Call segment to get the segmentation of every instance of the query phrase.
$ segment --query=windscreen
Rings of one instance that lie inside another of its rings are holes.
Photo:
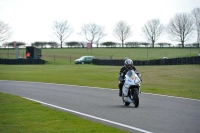
[[[126,75],[131,78],[131,77],[135,76],[135,72],[133,70],[129,70]]]
[[[83,55],[80,59],[80,60],[84,60],[85,58]]]

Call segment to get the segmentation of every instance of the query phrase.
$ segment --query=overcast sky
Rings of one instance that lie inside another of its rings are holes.
[[[113,36],[113,30],[116,23],[121,20],[125,21],[132,27],[133,35],[125,41],[148,41],[140,34],[142,34],[141,30],[144,24],[149,20],[158,18],[165,26],[173,16],[177,13],[187,12],[189,13],[195,8],[200,7],[200,0],[0,0],[0,19],[9,24],[12,28],[12,37],[7,41],[20,41],[25,42],[29,44],[36,41],[54,41],[59,42],[53,33],[52,27],[54,21],[60,21],[67,20],[69,24],[73,27],[74,31],[65,41],[86,41],[84,37],[83,37],[78,34],[80,32],[83,25],[88,23],[93,22],[101,26],[105,26],[106,32],[108,35],[100,41],[108,41],[121,42]],[[157,42],[166,42],[173,43],[166,36],[162,36]]]

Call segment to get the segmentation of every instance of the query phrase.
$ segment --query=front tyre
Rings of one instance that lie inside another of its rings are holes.
[[[137,91],[134,91],[134,104],[136,108],[139,106],[139,97]]]

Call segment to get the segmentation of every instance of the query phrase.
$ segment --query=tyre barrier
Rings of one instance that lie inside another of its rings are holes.
[[[0,57],[0,64],[4,64],[15,65],[19,65],[22,64],[20,65],[27,64],[45,64],[45,60],[39,59],[1,59]]]
[[[200,64],[200,56],[196,56],[192,57],[186,57],[178,58],[164,59],[148,60],[145,61],[133,60],[133,62],[135,66],[152,65],[176,65],[193,64]],[[119,66],[123,66],[124,64],[125,59],[93,59],[93,64],[98,65],[108,65]]]

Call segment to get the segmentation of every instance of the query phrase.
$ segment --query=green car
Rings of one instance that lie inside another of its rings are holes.
[[[92,56],[82,56],[81,58],[77,59],[74,61],[76,65],[77,64],[91,64],[93,59],[96,57]]]

